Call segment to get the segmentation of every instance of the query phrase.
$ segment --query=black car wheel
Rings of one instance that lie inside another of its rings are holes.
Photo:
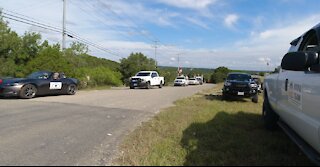
[[[23,99],[30,99],[36,96],[37,90],[37,89],[34,85],[28,84],[24,86],[23,86],[20,92],[19,97]]]
[[[75,95],[77,90],[77,86],[73,84],[72,84],[68,86],[67,93],[69,95]]]
[[[254,95],[252,98],[252,102],[257,103],[258,103],[258,94]]]
[[[263,109],[262,113],[263,121],[264,119],[265,128],[269,130],[275,130],[277,127],[277,123],[279,119],[279,116],[274,112],[269,103],[268,98],[265,98],[263,105]]]
[[[149,89],[151,88],[150,82],[147,82],[146,84],[146,88]]]

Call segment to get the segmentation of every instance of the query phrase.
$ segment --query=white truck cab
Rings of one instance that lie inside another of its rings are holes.
[[[144,87],[148,89],[152,87],[153,86],[159,86],[161,89],[165,82],[164,81],[164,77],[160,77],[158,73],[159,72],[153,71],[139,71],[135,76],[131,77],[130,82],[130,89],[133,89],[137,87]]]
[[[279,125],[299,146],[313,162],[319,165],[320,163],[320,99],[320,66],[319,62],[320,44],[320,24],[319,24],[298,38],[291,42],[291,46],[287,54],[283,58],[281,65],[281,68],[278,73],[267,76],[264,81],[265,97],[263,108],[263,116],[265,123],[266,129],[274,129]]]

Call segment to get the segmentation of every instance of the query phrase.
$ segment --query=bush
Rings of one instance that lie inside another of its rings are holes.
[[[211,81],[213,83],[219,83],[224,82],[224,80],[227,76],[230,71],[228,68],[224,67],[220,67],[216,69],[215,69],[214,73],[211,76],[210,82]]]
[[[118,86],[122,85],[122,81],[121,80],[122,76],[120,72],[113,71],[108,68],[104,67],[97,67],[95,68],[80,68],[76,70],[75,78],[79,79],[80,82],[79,87],[80,88],[84,88],[100,86],[108,85],[113,86]]]

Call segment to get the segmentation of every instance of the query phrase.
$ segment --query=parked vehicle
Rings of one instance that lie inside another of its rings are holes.
[[[252,102],[258,103],[258,86],[252,79],[250,74],[240,73],[229,73],[227,78],[224,84],[223,91],[223,96],[226,100],[227,99],[232,96],[235,97],[248,98],[252,98]]]
[[[320,45],[320,24],[319,24],[301,36],[291,42],[291,46],[288,52],[282,59],[281,68],[278,73],[271,74],[264,79],[264,96],[263,111],[262,113],[266,129],[274,130],[279,125],[313,162],[320,166],[320,114],[319,110],[320,106],[320,66],[319,61]]]
[[[180,76],[176,78],[174,82],[174,86],[188,86],[189,83],[187,82],[189,82],[187,78],[188,77],[182,76]]]
[[[77,89],[78,80],[73,78],[68,78],[62,73],[53,72],[45,71],[41,71],[30,74],[27,78],[6,78],[0,79],[0,95],[7,97],[12,96],[16,96],[25,99],[29,99],[41,95],[55,95],[64,94],[73,95],[76,93]]]
[[[160,77],[158,73],[159,72],[153,71],[139,71],[135,76],[131,77],[130,82],[130,89],[133,89],[137,87],[144,87],[148,89],[149,89],[153,86],[157,86],[160,88],[162,88],[165,82],[164,79],[164,77]]]
[[[199,85],[200,84],[198,80],[195,78],[189,78],[188,84],[191,85]]]
[[[263,83],[260,77],[258,76],[252,76],[253,81],[258,85],[258,91],[260,94],[263,90]]]
[[[198,81],[200,85],[203,85],[203,77],[199,76],[195,78],[198,80]]]

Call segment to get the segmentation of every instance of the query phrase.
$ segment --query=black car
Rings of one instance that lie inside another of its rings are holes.
[[[31,74],[26,78],[4,78],[0,79],[0,96],[7,97],[14,96],[19,97],[24,99],[28,99],[32,98],[36,96],[51,95],[58,95],[62,94],[73,95],[76,93],[77,89],[78,80],[73,78],[67,78],[63,73],[44,71],[38,71],[40,72],[35,72]]]
[[[252,78],[250,74],[240,73],[229,73],[228,76],[225,81],[223,89],[223,96],[224,98],[235,97],[252,98],[252,101],[256,103],[258,102],[258,86]]]

